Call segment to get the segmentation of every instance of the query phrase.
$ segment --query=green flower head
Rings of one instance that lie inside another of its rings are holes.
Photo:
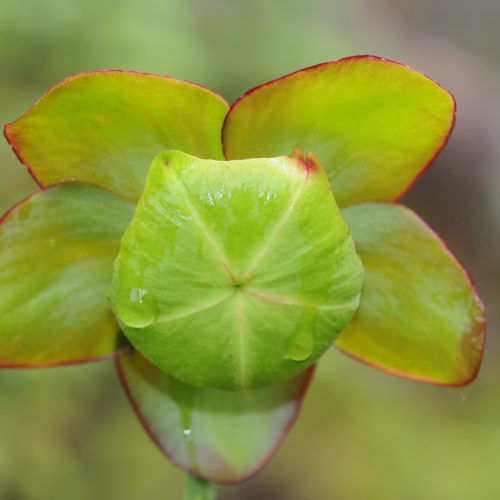
[[[0,226],[0,367],[48,367],[114,357],[121,383],[146,430],[165,454],[186,471],[214,482],[235,483],[250,477],[270,459],[296,418],[317,362],[332,344],[353,358],[390,373],[425,382],[451,386],[467,384],[477,375],[484,345],[485,318],[483,306],[468,275],[436,234],[412,211],[397,202],[444,147],[455,122],[454,97],[430,79],[404,65],[373,56],[356,56],[307,68],[251,90],[230,107],[223,98],[198,85],[161,76],[123,71],[98,71],[69,77],[50,90],[23,117],[5,127],[5,136],[41,189],[3,215]]]

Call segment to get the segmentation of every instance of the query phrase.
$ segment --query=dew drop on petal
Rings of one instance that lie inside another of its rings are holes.
[[[140,288],[132,288],[129,293],[122,297],[117,306],[118,311],[118,315],[125,324],[133,328],[144,328],[152,324],[157,319],[158,313],[158,309],[156,301],[153,296],[147,290]]]
[[[313,352],[314,348],[314,336],[313,332],[306,331],[300,330],[292,336],[289,342],[287,350],[287,357],[292,360],[297,361],[301,361],[305,360],[311,356]]]

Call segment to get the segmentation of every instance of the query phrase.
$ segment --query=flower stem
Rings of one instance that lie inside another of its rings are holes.
[[[214,485],[208,481],[192,475],[188,475],[187,480],[187,488],[186,493],[185,500],[216,500],[216,496],[215,489]]]

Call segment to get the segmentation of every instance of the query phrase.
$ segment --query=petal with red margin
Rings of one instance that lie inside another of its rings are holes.
[[[119,328],[106,300],[106,294],[111,281],[113,260],[118,252],[120,239],[133,214],[133,205],[98,187],[74,183],[69,183],[52,187],[31,196],[14,207],[2,217],[0,227],[0,367],[27,367],[46,366],[84,362],[111,355],[120,345]]]
[[[473,380],[479,369],[484,345],[485,315],[483,306],[468,275],[456,259],[432,230],[410,210],[400,205],[381,203],[366,203],[347,208],[342,211],[352,233],[365,270],[365,278],[360,306],[352,321],[335,343],[341,350],[363,362],[388,372],[416,380],[444,385],[463,385]]]
[[[265,466],[277,450],[295,421],[312,376],[314,367],[288,381],[256,390],[234,392],[192,387],[180,382],[161,371],[136,352],[124,352],[117,360],[118,373],[129,399],[145,429],[161,451],[177,465],[188,472],[218,483],[236,483],[249,478]]]
[[[355,56],[304,69],[253,89],[237,101],[228,113],[223,131],[223,141],[227,159],[235,159],[278,156],[288,154],[295,148],[314,153],[328,171],[336,199],[340,206],[371,200],[393,200],[406,191],[415,179],[430,163],[446,143],[454,123],[455,102],[452,96],[429,78],[402,64],[373,56]]]
[[[27,166],[37,182],[42,186],[66,180],[75,180],[98,184],[130,199],[138,199],[151,162],[156,155],[167,149],[178,149],[205,158],[222,159],[221,128],[228,106],[222,97],[200,86],[166,77],[125,71],[97,71],[74,76],[64,80],[50,90],[35,106],[19,119],[5,127],[6,137],[21,161]]]

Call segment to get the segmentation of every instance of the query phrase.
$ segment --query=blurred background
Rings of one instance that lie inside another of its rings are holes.
[[[489,313],[488,346],[482,370],[476,382],[466,388],[444,389],[394,378],[353,362],[333,350],[324,357],[297,424],[277,456],[261,474],[241,486],[220,488],[221,499],[298,500],[491,500],[500,499],[500,181],[500,4],[499,0],[259,0],[80,0],[0,0],[0,124],[15,120],[49,87],[70,74],[96,69],[119,68],[163,74],[204,84],[232,100],[251,87],[306,66],[352,54],[371,53],[405,62],[432,77],[454,93],[458,102],[458,122],[449,144],[434,165],[404,200],[435,228],[472,273]],[[184,475],[168,463],[145,435],[120,390],[111,362],[47,370],[0,371],[0,500],[92,500],[182,499]],[[4,141],[0,146],[0,211],[36,188]]]

